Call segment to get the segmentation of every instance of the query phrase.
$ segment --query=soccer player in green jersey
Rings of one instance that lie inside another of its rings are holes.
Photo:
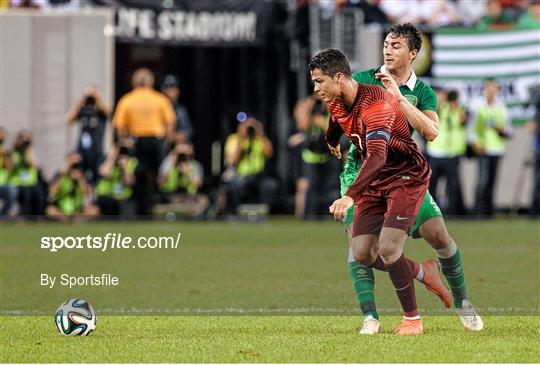
[[[431,87],[417,78],[411,66],[421,47],[422,42],[419,30],[412,23],[393,25],[389,30],[385,39],[383,49],[384,65],[376,69],[367,70],[353,74],[353,79],[362,83],[379,85],[397,97],[411,127],[428,140],[436,139],[438,133],[437,98]],[[423,238],[436,251],[443,273],[449,284],[452,293],[454,305],[465,329],[478,331],[484,327],[481,318],[468,300],[463,267],[459,249],[447,230],[440,209],[427,191],[415,222],[410,232],[413,238]],[[378,314],[375,303],[373,270],[356,261],[349,246],[348,267],[360,307],[364,315],[364,322],[360,334],[374,334],[379,332]],[[351,142],[347,160],[340,178],[342,196],[355,179],[361,167],[361,160],[359,152]],[[350,208],[343,222],[351,240],[353,208]],[[338,157],[342,156],[338,149],[331,148],[331,152]],[[445,303],[448,307],[451,303]]]

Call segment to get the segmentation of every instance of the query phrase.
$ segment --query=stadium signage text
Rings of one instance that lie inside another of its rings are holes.
[[[197,44],[216,45],[225,43],[238,44],[255,44],[261,41],[257,34],[257,26],[258,14],[254,11],[173,11],[169,10],[157,11],[150,9],[126,8],[118,8],[117,13],[116,35],[120,40],[133,41],[140,41],[163,42],[181,44]]]

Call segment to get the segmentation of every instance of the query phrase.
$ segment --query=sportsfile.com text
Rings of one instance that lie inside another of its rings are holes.
[[[51,252],[57,252],[61,249],[96,249],[103,252],[109,249],[126,249],[130,248],[151,249],[166,249],[170,248],[174,249],[179,248],[181,233],[178,233],[176,237],[170,236],[150,236],[148,237],[142,236],[135,239],[121,233],[108,233],[103,236],[95,236],[91,235],[81,236],[68,236],[64,237],[58,236],[47,236],[41,237],[40,243],[40,247]]]

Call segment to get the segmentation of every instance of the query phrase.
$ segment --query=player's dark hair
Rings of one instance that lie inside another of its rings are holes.
[[[310,71],[313,71],[315,69],[319,69],[324,74],[332,77],[337,73],[341,73],[347,76],[351,77],[351,71],[349,63],[347,59],[343,53],[338,50],[334,49],[327,49],[320,52],[311,59],[309,66]]]
[[[410,51],[415,50],[420,51],[422,44],[422,40],[420,31],[413,24],[409,23],[405,23],[403,24],[398,24],[394,25],[388,29],[386,35],[391,34],[395,37],[404,37],[407,41]]]

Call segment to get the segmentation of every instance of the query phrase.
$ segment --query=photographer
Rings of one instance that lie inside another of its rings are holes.
[[[132,143],[129,139],[124,139],[117,144],[112,150],[105,161],[99,168],[99,173],[101,177],[98,181],[96,188],[97,202],[102,215],[108,216],[127,215],[127,211],[128,207],[126,203],[132,198],[135,181],[135,171],[139,162],[134,156],[134,148]]]
[[[175,205],[173,210],[177,211],[190,218],[201,218],[209,203],[208,197],[199,193],[204,178],[202,165],[194,159],[194,155],[193,146],[188,142],[181,142],[176,144],[174,148],[164,160],[160,168],[159,177],[159,185],[160,189],[163,194],[165,202]],[[158,206],[156,214],[166,211],[170,211],[172,207]]]
[[[0,127],[0,201],[2,201],[2,206],[0,212],[0,219],[8,218],[11,207],[17,196],[17,189],[10,183],[10,177],[12,170],[12,163],[11,158],[4,144],[7,137],[6,130],[2,127]]]
[[[303,175],[307,181],[307,186],[305,208],[302,217],[308,219],[324,216],[330,203],[338,197],[338,188],[335,184],[337,180],[333,178],[339,171],[339,161],[336,159],[332,159],[325,142],[324,137],[325,132],[328,127],[328,114],[325,105],[314,96],[310,96],[303,101],[295,108],[294,115],[297,128],[303,138],[303,146],[301,154]]]
[[[26,130],[22,130],[16,135],[11,154],[11,160],[12,168],[10,180],[11,184],[17,188],[17,199],[20,206],[19,215],[30,218],[39,215],[43,214],[43,193],[39,181],[39,172],[34,158],[32,146],[32,133]]]
[[[100,162],[103,158],[103,141],[107,120],[110,114],[110,108],[104,103],[98,90],[95,86],[91,85],[84,90],[82,97],[71,107],[66,117],[67,124],[73,124],[77,121],[80,125],[80,133],[78,141],[77,151],[82,157],[81,163],[83,171],[87,179],[93,184],[95,184],[98,174],[97,170]]]
[[[236,133],[232,134],[227,138],[224,149],[225,151],[225,160],[227,167],[222,177],[227,189],[227,205],[229,213],[233,215],[237,215],[239,204],[246,198],[256,203],[263,204],[270,206],[274,192],[277,190],[277,184],[275,180],[264,173],[266,162],[273,154],[273,149],[270,141],[264,133],[262,124],[256,119],[249,117],[244,120],[240,118]]]
[[[499,92],[499,86],[496,80],[491,78],[484,81],[484,94],[482,98],[473,103],[472,112],[473,112],[472,121],[469,126],[469,140],[472,144],[472,148],[477,156],[478,164],[478,174],[476,192],[476,214],[483,216],[492,216],[494,213],[493,201],[499,163],[506,150],[506,141],[512,136],[512,131],[507,109],[504,103],[498,98]]]
[[[72,152],[67,155],[63,169],[54,177],[49,188],[49,195],[50,203],[46,210],[47,216],[58,220],[66,222],[73,218],[80,220],[87,218],[96,216],[98,212],[97,207],[91,204],[92,193],[91,188],[88,183],[83,174],[81,162],[81,157],[77,152]]]
[[[182,91],[179,80],[173,75],[167,75],[161,85],[161,91],[168,97],[172,104],[176,116],[175,129],[176,133],[181,135],[187,140],[191,140],[193,136],[193,128],[191,119],[185,106],[179,100],[182,94]]]

